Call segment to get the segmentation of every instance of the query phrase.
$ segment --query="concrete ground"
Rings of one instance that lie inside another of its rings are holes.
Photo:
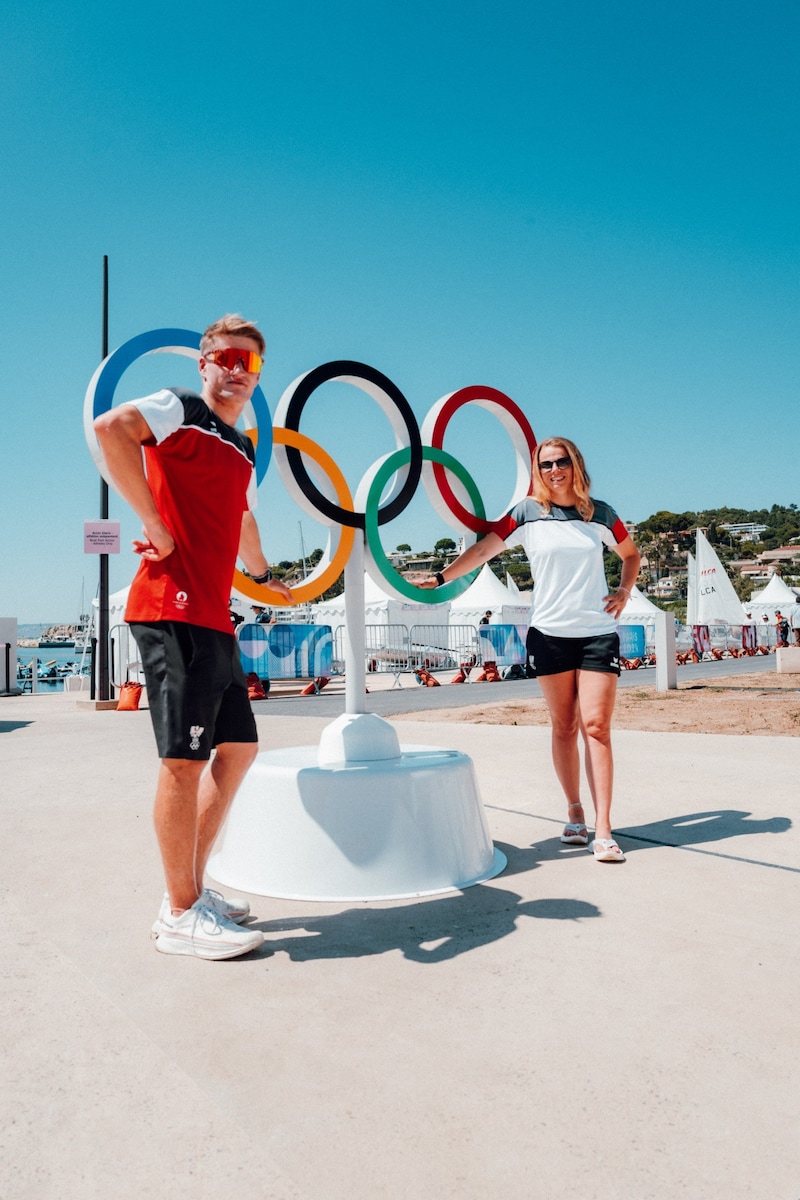
[[[0,777],[4,832],[2,1026],[5,1036],[0,1193],[1,1200],[158,1200],[178,1194],[208,1200],[475,1200],[491,1193],[509,1200],[797,1200],[800,1195],[800,1081],[797,1027],[800,743],[796,739],[617,732],[616,831],[629,860],[623,865],[598,865],[585,850],[561,847],[562,804],[550,763],[548,729],[437,723],[435,711],[398,725],[401,742],[452,747],[472,756],[493,837],[508,857],[508,870],[490,882],[451,894],[400,902],[321,904],[250,897],[264,949],[222,964],[159,955],[148,937],[163,889],[149,811],[157,767],[148,714],[82,710],[63,696],[0,698]],[[310,697],[286,715],[258,706],[262,749],[315,744],[328,719]]]

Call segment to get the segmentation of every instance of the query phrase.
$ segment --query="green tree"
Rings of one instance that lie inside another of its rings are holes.
[[[644,534],[655,535],[678,532],[689,529],[696,524],[696,514],[689,512],[678,514],[665,510],[661,510],[638,524],[638,531],[640,535]]]
[[[456,550],[456,544],[452,538],[441,538],[435,543],[434,550],[439,554],[445,554]]]

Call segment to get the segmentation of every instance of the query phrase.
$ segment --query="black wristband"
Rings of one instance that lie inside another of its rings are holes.
[[[441,572],[435,572],[434,577],[436,580],[437,586],[442,587],[445,583],[444,577]]]
[[[266,584],[272,581],[273,576],[270,568],[268,568],[265,573],[259,576],[251,576],[252,580],[257,584],[262,585]]]

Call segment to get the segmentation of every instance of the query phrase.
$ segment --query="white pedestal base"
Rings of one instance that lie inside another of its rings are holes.
[[[259,895],[316,901],[399,899],[460,889],[490,879],[505,869],[506,857],[492,845],[470,758],[456,751],[398,744],[395,757],[321,763],[317,747],[301,747],[260,753],[238,793],[209,866],[209,874],[221,885]],[[355,718],[347,717],[345,736]]]
[[[800,647],[794,646],[788,647],[779,647],[776,651],[776,663],[777,673],[800,673]]]

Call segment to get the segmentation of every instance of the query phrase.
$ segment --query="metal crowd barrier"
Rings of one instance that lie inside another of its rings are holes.
[[[366,669],[368,674],[389,673],[394,677],[393,687],[400,687],[399,677],[401,673],[412,670],[409,630],[405,625],[389,624],[385,625],[365,625],[365,647]],[[344,672],[344,641],[340,654],[342,672]],[[340,627],[342,633],[345,627]]]
[[[432,671],[472,667],[482,662],[478,632],[474,626],[416,625],[409,628],[404,625],[389,624],[385,625],[366,625],[364,630],[365,646],[365,666],[368,674],[392,674],[394,678],[393,687],[400,687],[400,674],[416,672],[423,668]],[[345,626],[341,625],[334,630],[333,673],[343,674],[345,670]]]
[[[676,629],[676,649],[680,654],[693,651],[702,659],[711,660],[727,653],[734,656],[759,650],[772,652],[777,644],[777,632],[774,626],[759,621],[751,625],[713,622],[701,625],[679,625]]]
[[[392,674],[394,678],[393,687],[400,687],[400,674],[413,672],[418,666],[418,653],[412,646],[408,627],[400,624],[369,624],[364,627],[365,666],[367,674]],[[340,625],[334,630],[332,667],[334,674],[345,674],[345,664],[346,626]]]
[[[411,647],[412,670],[423,668],[432,671],[474,667],[482,663],[480,641],[476,627],[472,625],[414,625],[409,632]]]

